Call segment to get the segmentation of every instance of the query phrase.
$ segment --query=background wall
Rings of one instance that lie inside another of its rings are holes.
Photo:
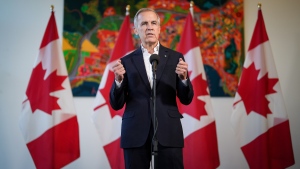
[[[63,21],[63,1],[45,0],[41,1],[37,0],[12,0],[8,1],[0,0],[0,80],[0,168],[8,169],[35,168],[33,162],[23,139],[18,123],[23,99],[31,73],[33,64],[38,54],[39,47],[50,15],[50,5],[54,5],[57,24],[60,34],[62,33]],[[289,117],[295,158],[296,164],[289,169],[300,169],[300,134],[299,130],[300,126],[300,91],[299,87],[300,79],[300,19],[299,0],[261,0],[263,14],[273,53]],[[105,157],[99,137],[91,120],[92,108],[94,98],[80,98],[76,97],[74,100],[79,119],[81,155],[79,159],[65,167],[67,169],[79,169],[83,168],[94,169],[99,168],[104,169],[108,168],[108,162]],[[243,155],[234,137],[230,122],[230,117],[232,110],[233,98],[212,98],[212,102],[216,117],[220,159],[221,163],[219,169],[247,169],[248,167]],[[248,49],[249,44],[257,17],[257,3],[260,1],[244,0],[245,20],[245,48]]]

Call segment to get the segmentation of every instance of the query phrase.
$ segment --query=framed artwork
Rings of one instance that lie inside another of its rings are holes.
[[[145,7],[149,7],[155,9],[161,17],[161,26],[160,43],[165,46],[175,50],[180,38],[184,25],[186,17],[189,11],[190,1],[184,0],[164,0],[160,1],[154,0],[116,0],[112,1],[108,0],[80,0],[76,1],[64,0],[64,11],[63,36],[63,50],[71,84],[73,96],[95,96],[97,92],[101,78],[117,37],[121,25],[125,16],[126,6],[130,4],[130,16],[133,29],[133,18],[138,9]],[[243,0],[194,0],[194,22],[207,78],[210,93],[212,97],[233,97],[236,91],[244,60],[244,23]],[[140,44],[139,38],[135,36],[132,28],[132,37],[134,42],[134,46],[138,48]]]

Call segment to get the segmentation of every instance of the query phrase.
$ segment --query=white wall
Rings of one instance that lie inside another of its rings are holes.
[[[57,24],[60,34],[62,33],[63,13],[63,1],[43,0],[44,1],[34,0],[11,0],[7,1],[1,0],[0,5],[0,103],[0,168],[8,169],[35,168],[31,158],[23,140],[18,124],[21,109],[21,105],[32,69],[33,64],[37,56],[42,37],[47,23],[50,16],[50,4],[55,6]],[[299,130],[300,126],[300,91],[298,87],[300,82],[300,30],[300,9],[300,0],[261,0],[264,18],[274,56],[277,69],[289,117],[296,164],[289,168],[294,169],[300,168],[300,134]],[[69,169],[84,168],[92,169],[101,168],[105,169],[109,167],[103,151],[99,137],[90,119],[92,111],[93,98],[74,98],[79,120],[80,131],[81,157],[71,164],[65,167]],[[248,169],[247,164],[234,138],[229,119],[231,114],[233,98],[213,98],[212,101],[216,117],[219,147],[220,160],[221,162],[220,169]],[[249,44],[257,17],[257,5],[258,1],[248,0],[244,0],[245,20],[245,47],[247,50]]]

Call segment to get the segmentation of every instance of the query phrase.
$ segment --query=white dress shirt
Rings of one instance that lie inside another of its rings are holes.
[[[147,49],[143,47],[142,43],[141,45],[141,49],[143,54],[144,63],[146,71],[148,78],[151,88],[153,87],[153,79],[152,66],[149,59],[152,54],[149,53]],[[155,46],[154,48],[154,52],[153,54],[157,54],[158,56],[159,49],[159,45],[160,45],[158,41],[156,48]],[[121,85],[122,81],[120,82],[119,82],[115,80],[117,87],[118,89]],[[181,81],[186,85],[187,85],[187,80],[186,79],[184,80]]]
[[[159,42],[158,42],[156,47],[154,47],[154,52],[152,54],[148,52],[148,50],[141,45],[141,47],[143,55],[144,62],[148,78],[151,88],[153,87],[153,77],[152,66],[149,59],[151,58],[149,57],[153,54],[157,54],[158,55],[159,46]]]

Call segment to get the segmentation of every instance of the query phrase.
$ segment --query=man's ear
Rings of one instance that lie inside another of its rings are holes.
[[[135,35],[138,35],[138,32],[136,28],[134,26],[134,31]]]

